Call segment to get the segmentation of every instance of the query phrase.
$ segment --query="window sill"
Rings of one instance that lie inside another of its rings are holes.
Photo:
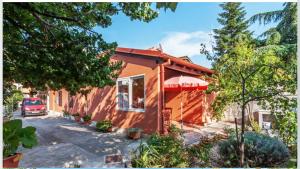
[[[146,111],[143,109],[116,109],[119,111],[132,112],[138,112],[143,113]]]

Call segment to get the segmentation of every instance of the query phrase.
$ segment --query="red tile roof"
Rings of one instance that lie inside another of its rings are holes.
[[[162,52],[163,51],[157,50],[148,49],[146,50],[140,49],[126,48],[118,47],[116,50],[116,52],[123,53],[134,54],[147,56],[160,58],[166,60],[170,59],[173,62],[177,64],[178,64],[194,69],[205,72],[213,75],[214,71],[208,68],[192,63],[190,63],[181,59],[167,54]]]

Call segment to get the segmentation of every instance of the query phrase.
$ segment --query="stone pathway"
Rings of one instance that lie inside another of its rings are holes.
[[[187,146],[196,144],[200,142],[201,138],[206,137],[213,137],[214,135],[221,134],[225,134],[224,132],[224,128],[227,127],[233,128],[236,126],[232,123],[226,122],[215,122],[208,124],[205,126],[201,126],[184,124],[183,127],[184,132],[183,136],[185,145],[187,145]],[[179,128],[181,128],[181,124],[179,122],[173,121],[172,120],[172,124],[174,124]]]
[[[17,111],[15,114],[15,118],[22,118],[24,127],[30,125],[36,127],[39,143],[39,145],[31,149],[19,149],[23,154],[23,158],[20,162],[20,168],[43,168],[41,167],[49,168],[76,167],[77,164],[82,168],[122,167],[123,168],[126,161],[130,160],[129,157],[130,151],[138,146],[138,141],[133,141],[128,139],[122,134],[114,132],[112,133],[102,133],[95,131],[95,129],[91,127],[81,125],[73,121],[62,118],[60,114],[50,113],[46,116],[27,117],[23,119]],[[122,162],[105,163],[106,156],[115,155],[122,155]]]

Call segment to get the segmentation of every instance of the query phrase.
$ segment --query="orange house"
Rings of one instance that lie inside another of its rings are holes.
[[[92,121],[107,120],[111,120],[114,126],[120,128],[124,128],[137,127],[142,129],[146,133],[161,132],[165,131],[171,120],[176,121],[181,121],[180,110],[181,95],[183,98],[183,122],[201,125],[211,121],[212,112],[210,106],[216,94],[206,94],[202,91],[187,91],[182,95],[178,92],[174,92],[164,91],[164,81],[172,77],[182,75],[196,77],[208,81],[209,76],[213,74],[212,70],[192,63],[187,57],[178,58],[167,54],[158,49],[149,49],[145,50],[126,48],[117,48],[114,56],[110,57],[112,61],[123,61],[123,66],[115,85],[102,88],[93,88],[86,98],[79,94],[75,96],[71,96],[63,89],[59,91],[49,91],[49,110],[60,112],[64,110],[68,111],[72,113],[88,114],[92,115]]]

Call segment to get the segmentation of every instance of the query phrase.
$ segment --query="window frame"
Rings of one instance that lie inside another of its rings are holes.
[[[121,77],[116,80],[116,109],[119,110],[129,112],[142,112],[142,113],[146,111],[146,89],[145,78],[145,74],[141,74],[137,75],[129,76],[125,77]],[[132,97],[133,93],[132,86],[133,79],[137,79],[139,78],[143,78],[144,84],[144,107],[143,109],[139,108],[133,108],[132,105]],[[119,105],[118,100],[119,102],[119,88],[118,83],[121,82],[121,84],[123,80],[127,80],[128,82],[128,90],[129,108],[120,108]]]
[[[63,102],[62,98],[63,100],[63,95],[62,91],[58,91],[58,106],[62,107],[63,103],[61,102]]]

